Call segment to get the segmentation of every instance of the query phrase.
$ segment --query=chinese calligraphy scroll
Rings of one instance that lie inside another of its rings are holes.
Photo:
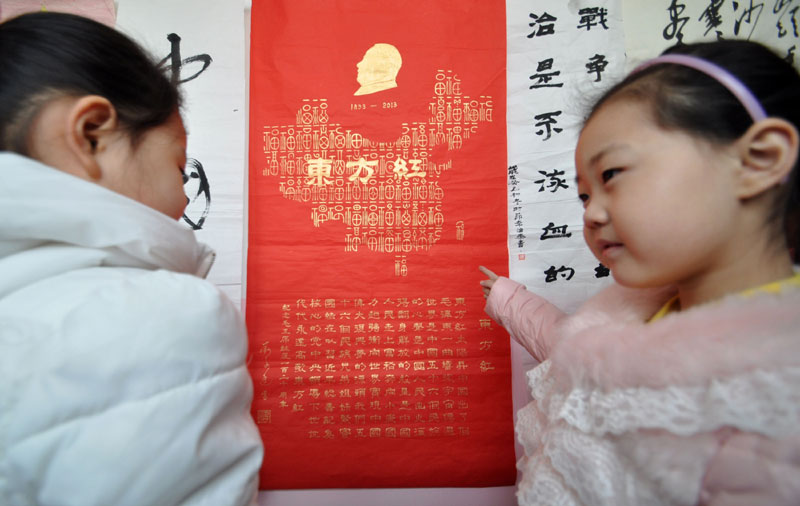
[[[575,185],[574,150],[587,108],[602,92],[621,78],[625,63],[622,4],[619,0],[582,0],[570,2],[542,2],[532,6],[529,2],[507,1],[508,59],[508,169],[510,275],[568,312],[610,280],[610,271],[592,256],[583,239],[582,205],[578,199]]]
[[[245,41],[241,33],[243,15],[241,7],[235,3],[191,0],[174,0],[158,3],[144,1],[118,1],[117,28],[136,40],[160,63],[166,75],[178,83],[184,97],[183,120],[189,132],[184,184],[188,204],[180,223],[195,230],[198,240],[209,245],[218,255],[208,278],[239,306],[242,298],[243,270],[245,139],[242,134],[246,124],[246,100],[244,95]],[[84,5],[80,2],[63,2]]]
[[[689,43],[722,39],[746,39],[760,42],[768,46],[787,61],[800,68],[800,60],[796,56],[800,39],[800,2],[796,0],[743,0],[739,1],[705,0],[694,2],[683,0],[660,0],[646,4],[624,2],[626,48],[629,59],[629,67],[656,55],[667,47],[680,42]]]
[[[339,4],[303,0],[253,1],[251,43],[251,90],[247,320],[251,338],[251,368],[256,390],[253,411],[268,450],[260,480],[263,488],[315,488],[485,486],[512,484],[515,479],[508,335],[484,315],[477,265],[506,265],[505,14],[503,1],[429,1],[409,8],[390,1],[355,1]]]

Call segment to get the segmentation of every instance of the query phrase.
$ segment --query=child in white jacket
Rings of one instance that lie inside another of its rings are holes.
[[[66,14],[35,13],[0,23],[0,440],[0,502],[4,505],[242,505],[255,503],[263,445],[249,411],[253,388],[245,364],[248,340],[240,313],[224,295],[204,279],[215,255],[178,222],[187,201],[183,191],[186,137],[179,111],[180,93],[135,43],[114,30],[87,19]]]

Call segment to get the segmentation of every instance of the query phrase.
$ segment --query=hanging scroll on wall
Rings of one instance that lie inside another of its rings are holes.
[[[188,132],[186,177],[183,184],[188,204],[179,223],[194,230],[199,241],[206,243],[216,252],[216,259],[208,278],[239,306],[241,302],[242,282],[244,221],[245,111],[245,38],[241,31],[244,18],[242,7],[236,2],[216,2],[209,0],[172,0],[158,4],[136,0],[118,0],[117,28],[143,46],[161,66],[166,75],[178,84],[183,96],[182,116]]]
[[[505,13],[503,1],[429,1],[409,8],[390,1],[357,1],[337,4],[303,0],[266,0],[252,2],[247,321],[251,337],[251,369],[256,389],[253,412],[268,449],[260,481],[263,488],[316,488],[486,486],[513,484],[515,480],[508,335],[484,314],[478,264],[506,264]]]
[[[683,0],[659,0],[646,3],[627,0],[624,5],[626,47],[629,59],[629,67],[656,55],[669,46],[680,43],[690,43],[723,39],[743,39],[757,41],[768,46],[787,61],[800,69],[800,0],[741,0],[737,1],[709,0],[698,2]]]
[[[625,61],[621,2],[617,0],[582,0],[567,2],[508,2],[508,140],[509,258],[511,277],[565,310],[571,311],[590,295],[611,281],[610,271],[595,259],[583,240],[583,210],[575,185],[574,151],[583,121],[590,105],[602,92],[621,78]]]

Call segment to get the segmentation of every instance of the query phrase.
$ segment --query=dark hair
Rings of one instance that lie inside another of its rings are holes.
[[[130,136],[134,144],[146,130],[162,124],[180,107],[181,98],[177,89],[138,44],[116,30],[84,17],[62,13],[38,12],[17,17],[0,24],[0,149],[26,154],[29,127],[40,107],[47,100],[61,96],[78,95],[98,95],[107,98],[115,108],[121,126]]]
[[[728,144],[741,137],[754,122],[738,99],[716,80],[694,69],[680,65],[664,63],[654,65],[636,73],[631,74],[602,95],[592,108],[586,122],[606,103],[615,98],[632,98],[649,104],[656,122],[661,128],[681,130],[712,143]],[[715,63],[737,77],[757,98],[769,116],[783,118],[800,130],[800,76],[792,66],[763,45],[746,40],[726,40],[722,41],[673,46],[661,54],[687,54]],[[797,162],[791,172],[788,183],[781,186],[770,219],[778,233],[784,232],[795,263],[800,257],[800,181]]]

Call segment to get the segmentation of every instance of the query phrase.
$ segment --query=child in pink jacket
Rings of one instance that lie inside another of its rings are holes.
[[[584,238],[595,256],[610,269],[616,282],[569,316],[517,283],[483,268],[487,312],[542,363],[527,373],[534,400],[518,413],[517,434],[526,454],[517,463],[522,475],[518,493],[520,505],[800,505],[800,276],[793,271],[798,258],[798,126],[800,122],[800,75],[787,63],[759,44],[743,40],[677,46],[639,67],[600,99],[583,127],[576,151],[578,190],[584,206]]]

